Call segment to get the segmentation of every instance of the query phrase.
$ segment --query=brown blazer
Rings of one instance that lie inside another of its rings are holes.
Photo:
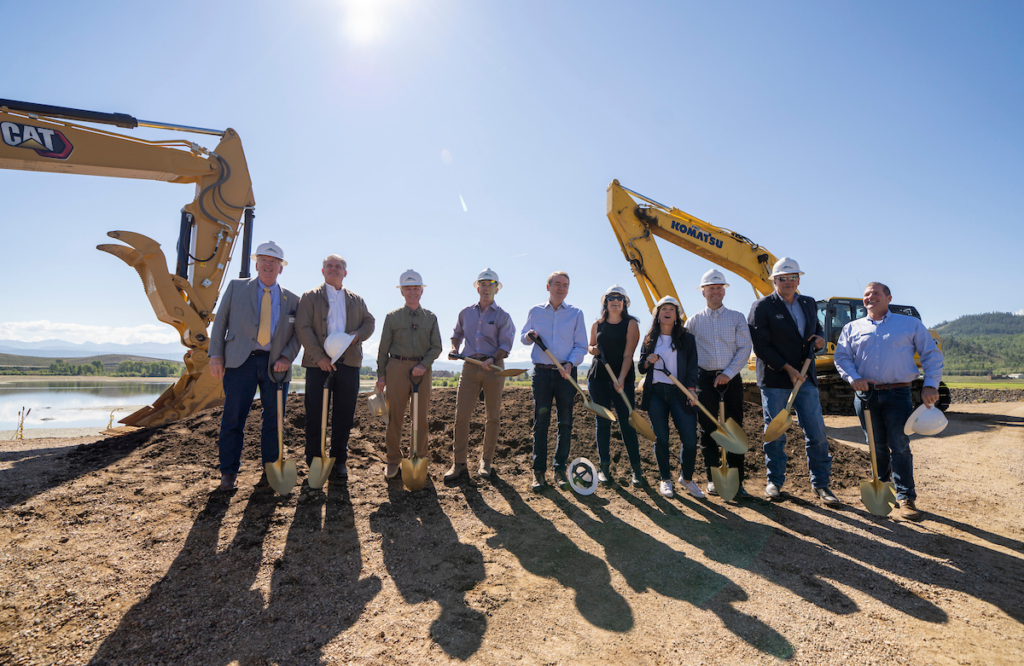
[[[300,365],[304,367],[315,367],[320,359],[329,358],[324,349],[324,344],[327,337],[329,304],[326,288],[326,284],[321,284],[318,288],[305,292],[299,300],[295,318],[295,333],[304,350]],[[349,347],[342,355],[338,362],[351,367],[362,367],[362,351],[361,344],[371,336],[375,327],[375,319],[369,312],[363,299],[358,295],[343,287],[346,307],[346,333],[355,334],[359,342]]]

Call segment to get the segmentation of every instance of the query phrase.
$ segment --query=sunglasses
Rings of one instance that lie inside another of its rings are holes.
[[[478,280],[478,284],[485,286],[495,286],[499,283],[495,280]]]
[[[623,301],[624,297],[621,295],[615,294],[611,294],[613,295],[608,295],[606,298],[607,301]]]
[[[799,280],[799,276],[795,275],[785,275],[774,278],[779,282],[794,282]]]

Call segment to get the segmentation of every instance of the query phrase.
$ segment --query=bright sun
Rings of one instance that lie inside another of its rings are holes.
[[[344,10],[343,33],[357,45],[364,45],[374,41],[382,34],[387,11],[390,3],[383,0],[345,0],[342,4]]]

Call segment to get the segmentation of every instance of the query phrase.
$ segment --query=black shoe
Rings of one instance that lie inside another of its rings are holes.
[[[750,499],[752,496],[745,489],[742,485],[741,485],[734,498],[735,499]]]
[[[565,470],[555,470],[554,475],[555,481],[559,488],[563,490],[568,490],[570,487],[569,482],[567,478]]]
[[[329,478],[333,480],[347,480],[349,472],[346,464],[343,463],[339,465],[337,463],[332,469]]]
[[[633,472],[631,479],[631,483],[633,487],[643,487],[646,483],[645,479],[641,476]]]
[[[543,472],[533,472],[533,479],[531,487],[533,492],[539,492],[548,486]]]
[[[815,495],[822,500],[821,501],[827,505],[838,505],[841,503],[828,487],[824,488],[818,488],[814,489]]]
[[[266,472],[264,471],[259,481],[253,486],[257,489],[262,489],[269,488],[270,486],[267,476]]]

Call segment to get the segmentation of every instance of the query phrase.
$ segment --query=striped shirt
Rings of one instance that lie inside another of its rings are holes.
[[[695,314],[687,320],[685,326],[695,337],[698,355],[698,364],[701,369],[708,371],[719,371],[730,379],[736,376],[747,363],[752,351],[752,343],[746,318],[740,313],[722,306],[715,310],[706,308]]]

